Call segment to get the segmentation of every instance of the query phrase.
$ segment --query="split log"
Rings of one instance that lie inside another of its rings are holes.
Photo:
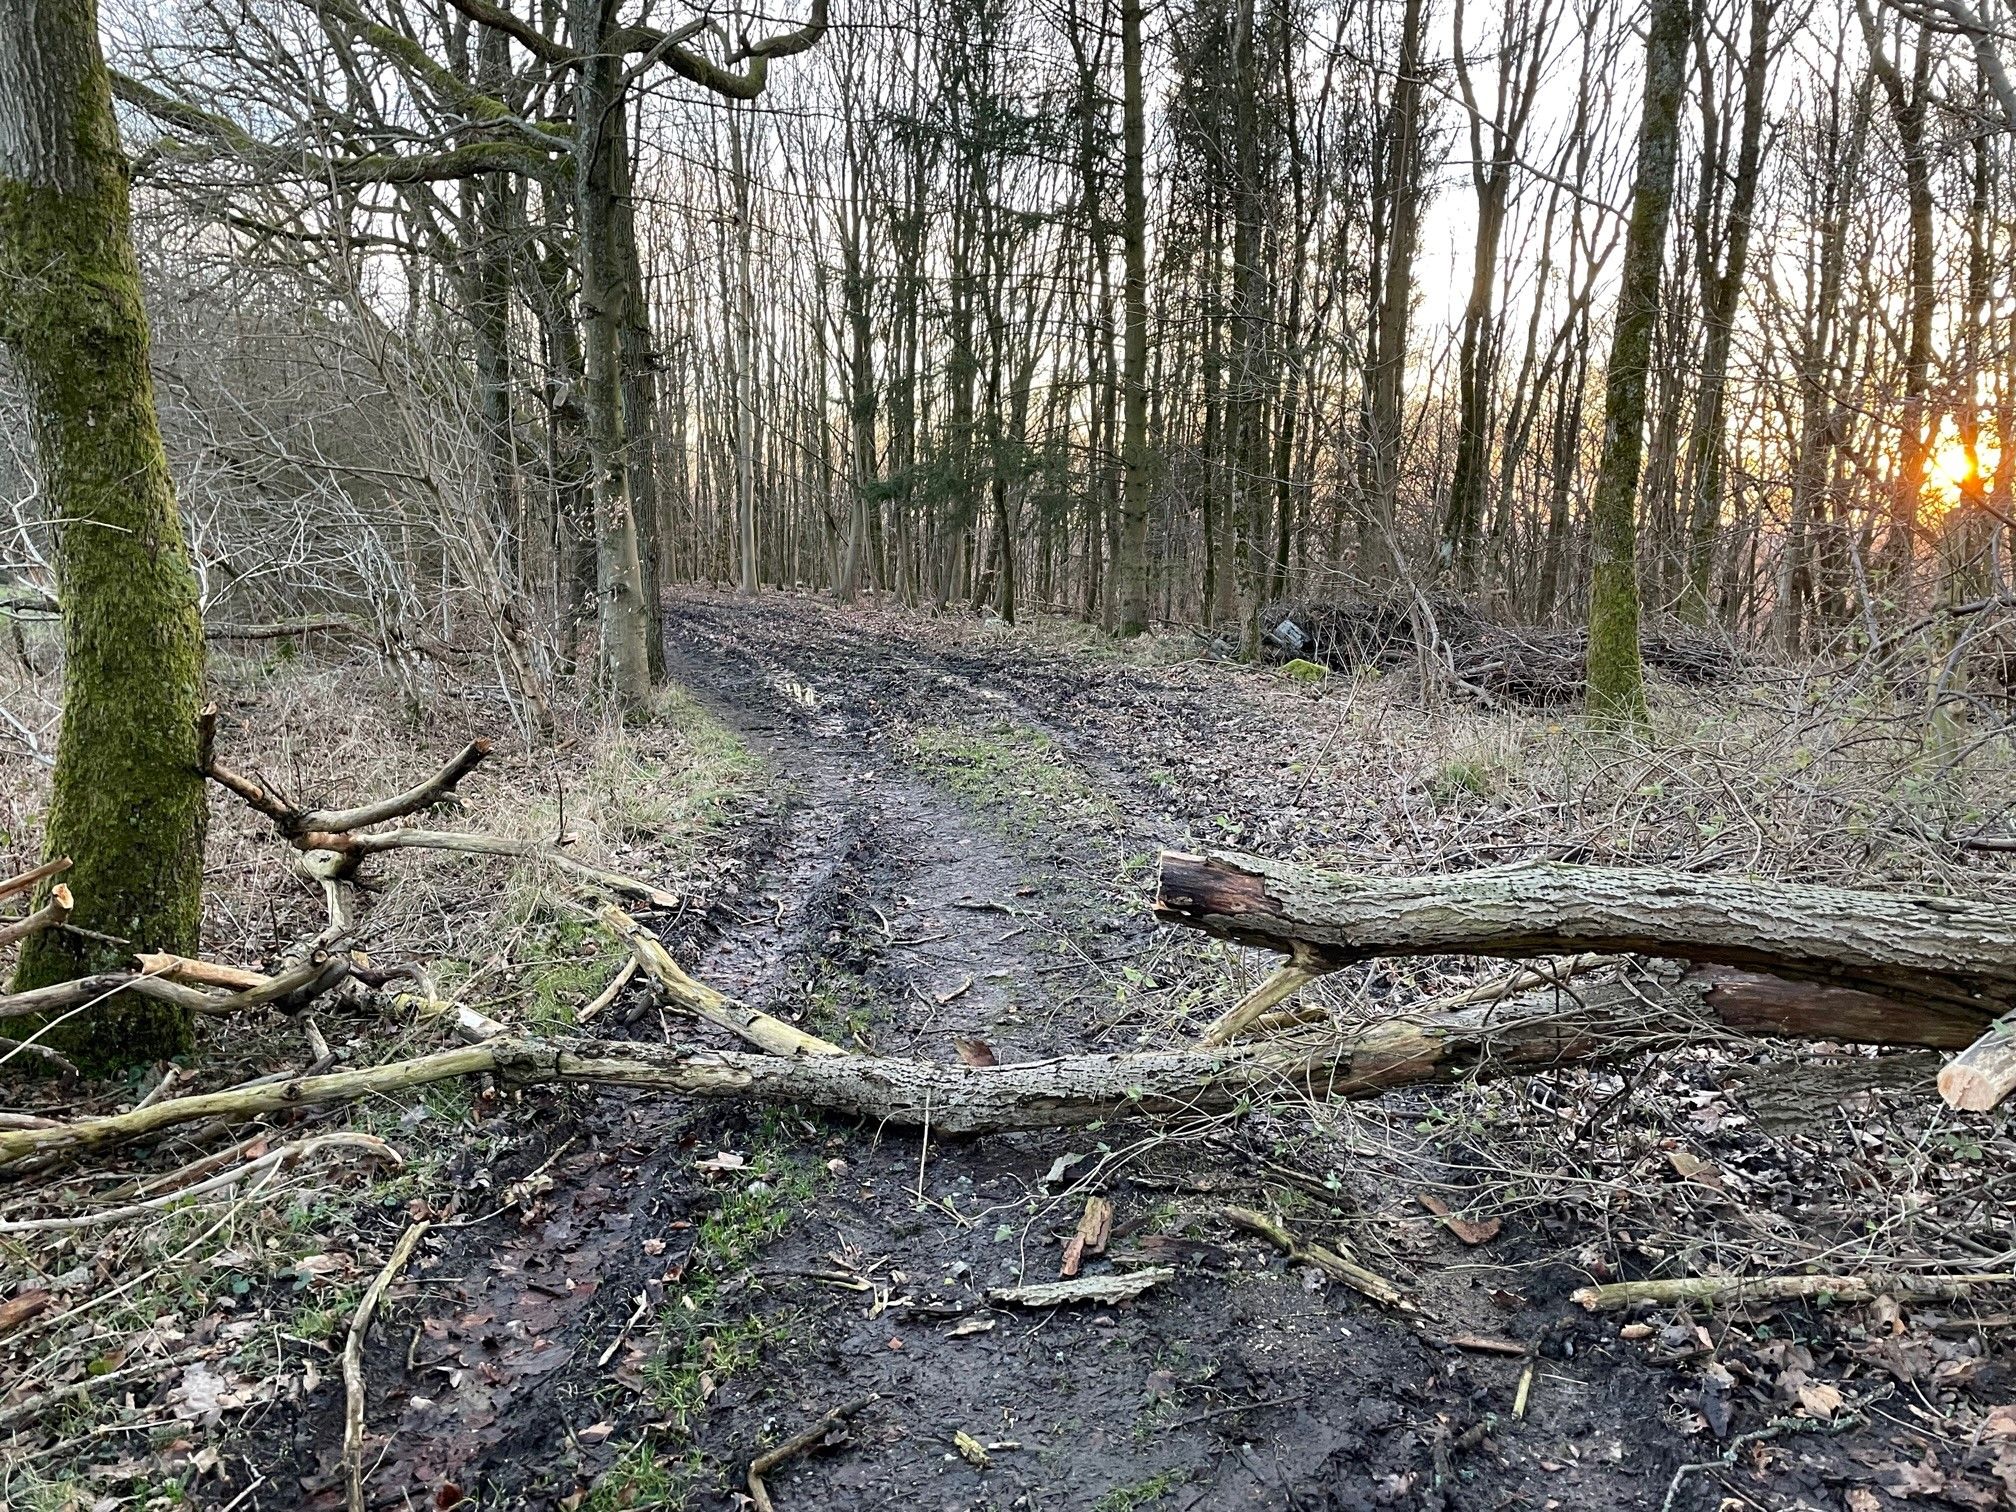
[[[1937,1082],[1943,1101],[1960,1111],[1990,1111],[2016,1090],[2016,1013],[1994,1022],[1983,1036],[1941,1069]]]
[[[1428,877],[1353,877],[1246,855],[1162,853],[1157,915],[1241,942],[1306,958],[1318,954],[1331,969],[1372,957],[1444,953],[1521,957],[1573,952],[1630,953],[1738,967],[1888,998],[1902,1005],[1948,1005],[1973,1014],[1977,1025],[2016,1007],[2016,915],[1998,904],[1916,894],[1890,894],[1654,869],[1532,864]]]
[[[234,1118],[412,1088],[455,1077],[493,1072],[523,1084],[573,1081],[808,1106],[871,1120],[958,1134],[1073,1127],[1115,1117],[1232,1112],[1268,1099],[1350,1099],[1466,1077],[1522,1074],[1753,1032],[1835,1040],[1867,1038],[1867,1024],[1878,1023],[1883,1042],[1958,1048],[1978,1031],[1957,1009],[1899,1019],[1891,1004],[1842,991],[1822,995],[1834,1008],[1819,1012],[1785,983],[1734,972],[1673,974],[1647,970],[1446,1013],[1380,1020],[1340,1034],[1153,1052],[1080,1055],[985,1066],[812,1053],[773,1055],[573,1038],[501,1039],[411,1060],[165,1101],[132,1112],[44,1129],[0,1130],[0,1166],[48,1153],[97,1149],[196,1119]]]

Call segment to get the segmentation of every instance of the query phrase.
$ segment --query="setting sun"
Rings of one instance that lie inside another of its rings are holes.
[[[1992,473],[1999,464],[1999,455],[1993,443],[1985,438],[1979,439],[1973,452],[1956,435],[1941,435],[1927,462],[1927,482],[1942,506],[1948,509],[1956,507],[1968,494],[1978,492],[1983,473]]]

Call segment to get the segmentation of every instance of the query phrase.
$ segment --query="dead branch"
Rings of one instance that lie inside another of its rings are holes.
[[[59,883],[52,888],[48,900],[43,906],[19,920],[0,925],[0,946],[11,944],[29,936],[65,923],[69,918],[74,906],[70,889]]]
[[[2016,1283],[2016,1273],[1951,1275],[1793,1275],[1758,1277],[1707,1277],[1613,1283],[1577,1289],[1570,1298],[1589,1312],[1616,1311],[1642,1304],[1666,1306],[1693,1302],[1709,1306],[1792,1300],[1828,1295],[1837,1301],[1855,1304],[1870,1302],[1880,1295],[1943,1300],[1963,1298],[1972,1287]]]
[[[60,874],[70,869],[73,863],[70,857],[65,856],[52,859],[17,875],[0,882],[0,900],[29,890],[48,877]]]
[[[147,976],[161,978],[192,986],[225,988],[235,992],[264,986],[272,979],[265,974],[248,969],[167,953],[142,953],[134,957],[140,973]]]
[[[825,1443],[833,1432],[878,1398],[869,1395],[832,1409],[808,1429],[752,1459],[746,1477],[752,1502],[759,1512],[775,1512],[764,1481],[765,1477],[787,1462]]]
[[[1955,1004],[1985,1020],[2016,1006],[2016,917],[1999,905],[1956,898],[1880,893],[1651,869],[1534,864],[1413,878],[1353,877],[1246,855],[1162,853],[1157,915],[1227,938],[1341,965],[1377,956],[1455,953],[1520,957],[1573,952],[1631,953],[1740,967],[1912,1002]]]
[[[24,1041],[0,1035],[0,1054],[26,1054],[44,1062],[58,1075],[68,1080],[77,1080],[80,1075],[78,1067],[59,1051],[34,1041]]]
[[[1402,1311],[1413,1312],[1419,1310],[1394,1283],[1359,1265],[1326,1246],[1302,1240],[1278,1222],[1258,1212],[1228,1205],[1222,1215],[1236,1227],[1259,1235],[1287,1255],[1291,1261],[1310,1265],[1375,1301]]]
[[[97,1375],[86,1375],[74,1382],[51,1388],[0,1411],[0,1436],[9,1435],[59,1407],[99,1392],[110,1392],[143,1381],[157,1380],[168,1372],[209,1357],[213,1345],[197,1345],[170,1356],[129,1365]]]
[[[365,1381],[363,1351],[365,1337],[384,1292],[407,1263],[418,1243],[431,1228],[430,1222],[422,1221],[411,1224],[402,1234],[387,1261],[367,1289],[351,1320],[342,1357],[346,1398],[343,1461],[346,1476],[348,1512],[365,1512],[363,1450],[365,1422]]]
[[[537,861],[570,872],[609,892],[640,899],[659,909],[677,908],[680,898],[649,882],[583,861],[550,844],[537,841],[478,834],[407,829],[348,836],[320,833],[305,837],[320,842],[318,847],[352,859],[352,865],[366,857],[398,849],[427,849]]]
[[[163,1101],[146,1108],[48,1129],[0,1131],[0,1166],[47,1153],[97,1149],[196,1119],[230,1119],[397,1090],[490,1071],[521,1083],[583,1082],[813,1106],[866,1119],[957,1134],[1078,1126],[1111,1117],[1237,1110],[1266,1098],[1344,1099],[1370,1097],[1396,1087],[1478,1076],[1520,1074],[1760,1029],[1789,1037],[1857,1039],[1859,1025],[1839,1012],[1785,1006],[1788,984],[1765,979],[1767,990],[1753,994],[1747,973],[1662,975],[1647,971],[1438,1015],[1390,1018],[1340,1033],[1200,1049],[1064,1057],[985,1066],[818,1053],[758,1054],[570,1038],[502,1038],[411,1060]],[[1848,993],[1855,1011],[1881,1019],[1887,1043],[1961,1044],[1951,1019],[1883,1017],[1891,1005]]]
[[[345,833],[385,822],[431,807],[454,791],[460,781],[485,760],[491,752],[490,741],[479,739],[470,743],[427,780],[399,794],[346,810],[311,810],[298,816],[301,830]]]
[[[683,972],[658,938],[621,909],[610,903],[597,912],[604,927],[633,953],[633,957],[674,1005],[775,1055],[844,1056],[843,1049],[770,1015],[740,1003]]]
[[[146,1217],[190,1199],[233,1186],[246,1180],[298,1164],[309,1155],[331,1148],[357,1149],[400,1168],[405,1162],[384,1140],[362,1133],[338,1132],[298,1141],[198,1182],[152,1198],[130,1204],[53,1217],[10,1221],[0,1220],[0,1235],[85,1229]]]

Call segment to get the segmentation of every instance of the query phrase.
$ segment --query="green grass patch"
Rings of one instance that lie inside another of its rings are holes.
[[[909,748],[914,762],[930,779],[981,812],[1012,837],[1025,840],[1039,838],[1065,825],[1081,825],[1118,816],[1111,802],[1079,772],[1057,742],[1041,730],[1003,719],[983,728],[952,725],[921,725],[910,731]]]
[[[1100,1497],[1094,1504],[1094,1512],[1132,1512],[1162,1499],[1188,1480],[1188,1472],[1172,1468],[1140,1482],[1113,1488]]]

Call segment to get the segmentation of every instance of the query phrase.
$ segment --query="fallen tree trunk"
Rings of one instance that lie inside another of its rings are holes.
[[[1339,1034],[1156,1052],[1073,1056],[982,1066],[835,1054],[771,1055],[577,1038],[497,1040],[408,1061],[160,1102],[133,1112],[46,1128],[0,1130],[0,1165],[53,1153],[100,1148],[196,1119],[235,1118],[401,1090],[460,1076],[494,1073],[517,1083],[592,1083],[807,1106],[876,1121],[962,1134],[1077,1126],[1117,1117],[1232,1112],[1268,1099],[1362,1099],[1407,1086],[1532,1072],[1754,1031],[1798,1037],[1858,1040],[1879,1019],[1887,1042],[1953,1047],[1969,1044],[1978,1026],[1954,1013],[1913,1018],[1900,1029],[1884,1016],[1892,1006],[1851,993],[1822,994],[1826,1009],[1811,1008],[1787,984],[1733,972],[1679,974],[1633,969],[1610,979],[1547,989],[1448,1013],[1386,1019]]]
[[[1744,968],[1891,999],[1899,1016],[1895,1042],[1913,1042],[1909,1018],[1938,1004],[1971,1014],[1976,1027],[2016,1006],[2016,915],[1997,904],[1922,895],[1898,895],[1650,869],[1533,864],[1426,877],[1353,877],[1245,855],[1162,853],[1157,915],[1241,942],[1321,961],[1330,969],[1372,957],[1444,953],[1520,957],[1584,951],[1638,954]]]

